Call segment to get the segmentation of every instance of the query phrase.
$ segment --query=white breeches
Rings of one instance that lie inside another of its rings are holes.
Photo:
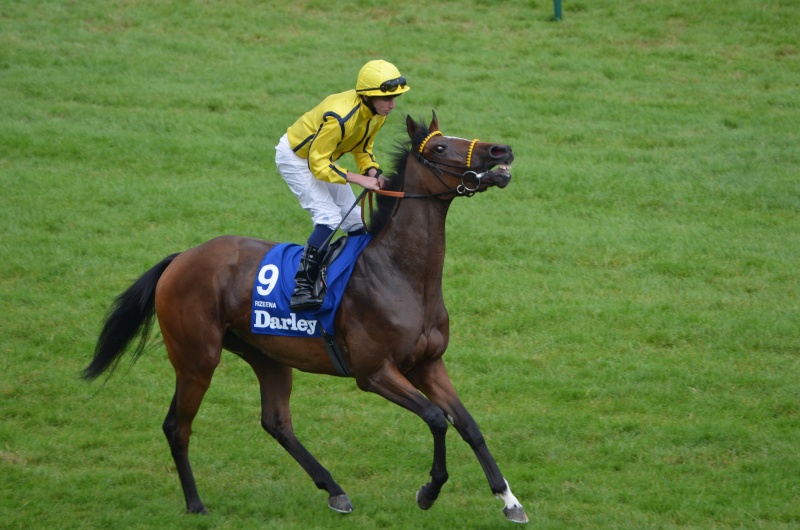
[[[314,225],[324,225],[334,230],[342,221],[341,228],[344,232],[349,232],[363,228],[360,206],[356,205],[344,221],[342,222],[343,215],[351,208],[356,199],[349,183],[341,184],[332,183],[320,180],[314,177],[308,166],[308,161],[296,155],[290,147],[287,136],[284,135],[277,146],[275,160],[279,172],[301,204],[302,208],[310,213]]]

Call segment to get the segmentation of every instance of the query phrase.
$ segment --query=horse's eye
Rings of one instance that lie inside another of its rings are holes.
[[[446,149],[447,148],[443,145],[439,145],[434,148],[435,153],[440,155],[444,153]]]

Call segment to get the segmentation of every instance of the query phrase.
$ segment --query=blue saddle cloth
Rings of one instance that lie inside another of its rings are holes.
[[[251,326],[252,333],[302,337],[321,337],[323,332],[330,335],[334,334],[334,317],[358,257],[371,239],[371,235],[345,237],[344,249],[327,268],[327,291],[322,306],[317,311],[305,311],[295,312],[290,309],[290,300],[295,284],[294,278],[303,252],[303,246],[287,243],[278,244],[267,252],[262,259],[253,286]]]

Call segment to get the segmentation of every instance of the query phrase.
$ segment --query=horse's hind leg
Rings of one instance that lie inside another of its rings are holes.
[[[342,488],[336,483],[327,469],[321,465],[297,439],[293,430],[289,403],[292,387],[292,369],[271,360],[259,353],[245,352],[238,352],[252,367],[259,381],[261,396],[262,412],[261,423],[263,428],[296,460],[312,479],[318,488],[326,491],[329,495],[328,503],[330,508],[341,513],[348,513],[352,511],[352,506],[348,497]]]
[[[167,415],[163,423],[162,428],[169,444],[171,453],[176,466],[186,503],[187,511],[194,513],[207,514],[208,512],[200,498],[198,493],[188,455],[189,436],[191,435],[191,421],[187,421],[185,417],[185,408],[178,405],[180,391],[176,390]],[[184,414],[178,414],[179,407],[184,409]],[[195,412],[199,405],[199,400]],[[179,400],[185,401],[185,398]]]
[[[176,466],[186,503],[187,512],[204,514],[208,513],[198,493],[188,455],[192,424],[207,390],[221,354],[221,333],[213,333],[207,328],[202,332],[196,333],[194,341],[185,337],[179,343],[162,323],[162,332],[169,356],[176,372],[176,390],[162,428],[169,444],[171,453]]]

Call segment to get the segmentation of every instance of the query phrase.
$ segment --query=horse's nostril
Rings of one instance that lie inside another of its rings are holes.
[[[496,145],[490,149],[490,155],[494,158],[498,158],[503,157],[511,152],[510,146]]]

